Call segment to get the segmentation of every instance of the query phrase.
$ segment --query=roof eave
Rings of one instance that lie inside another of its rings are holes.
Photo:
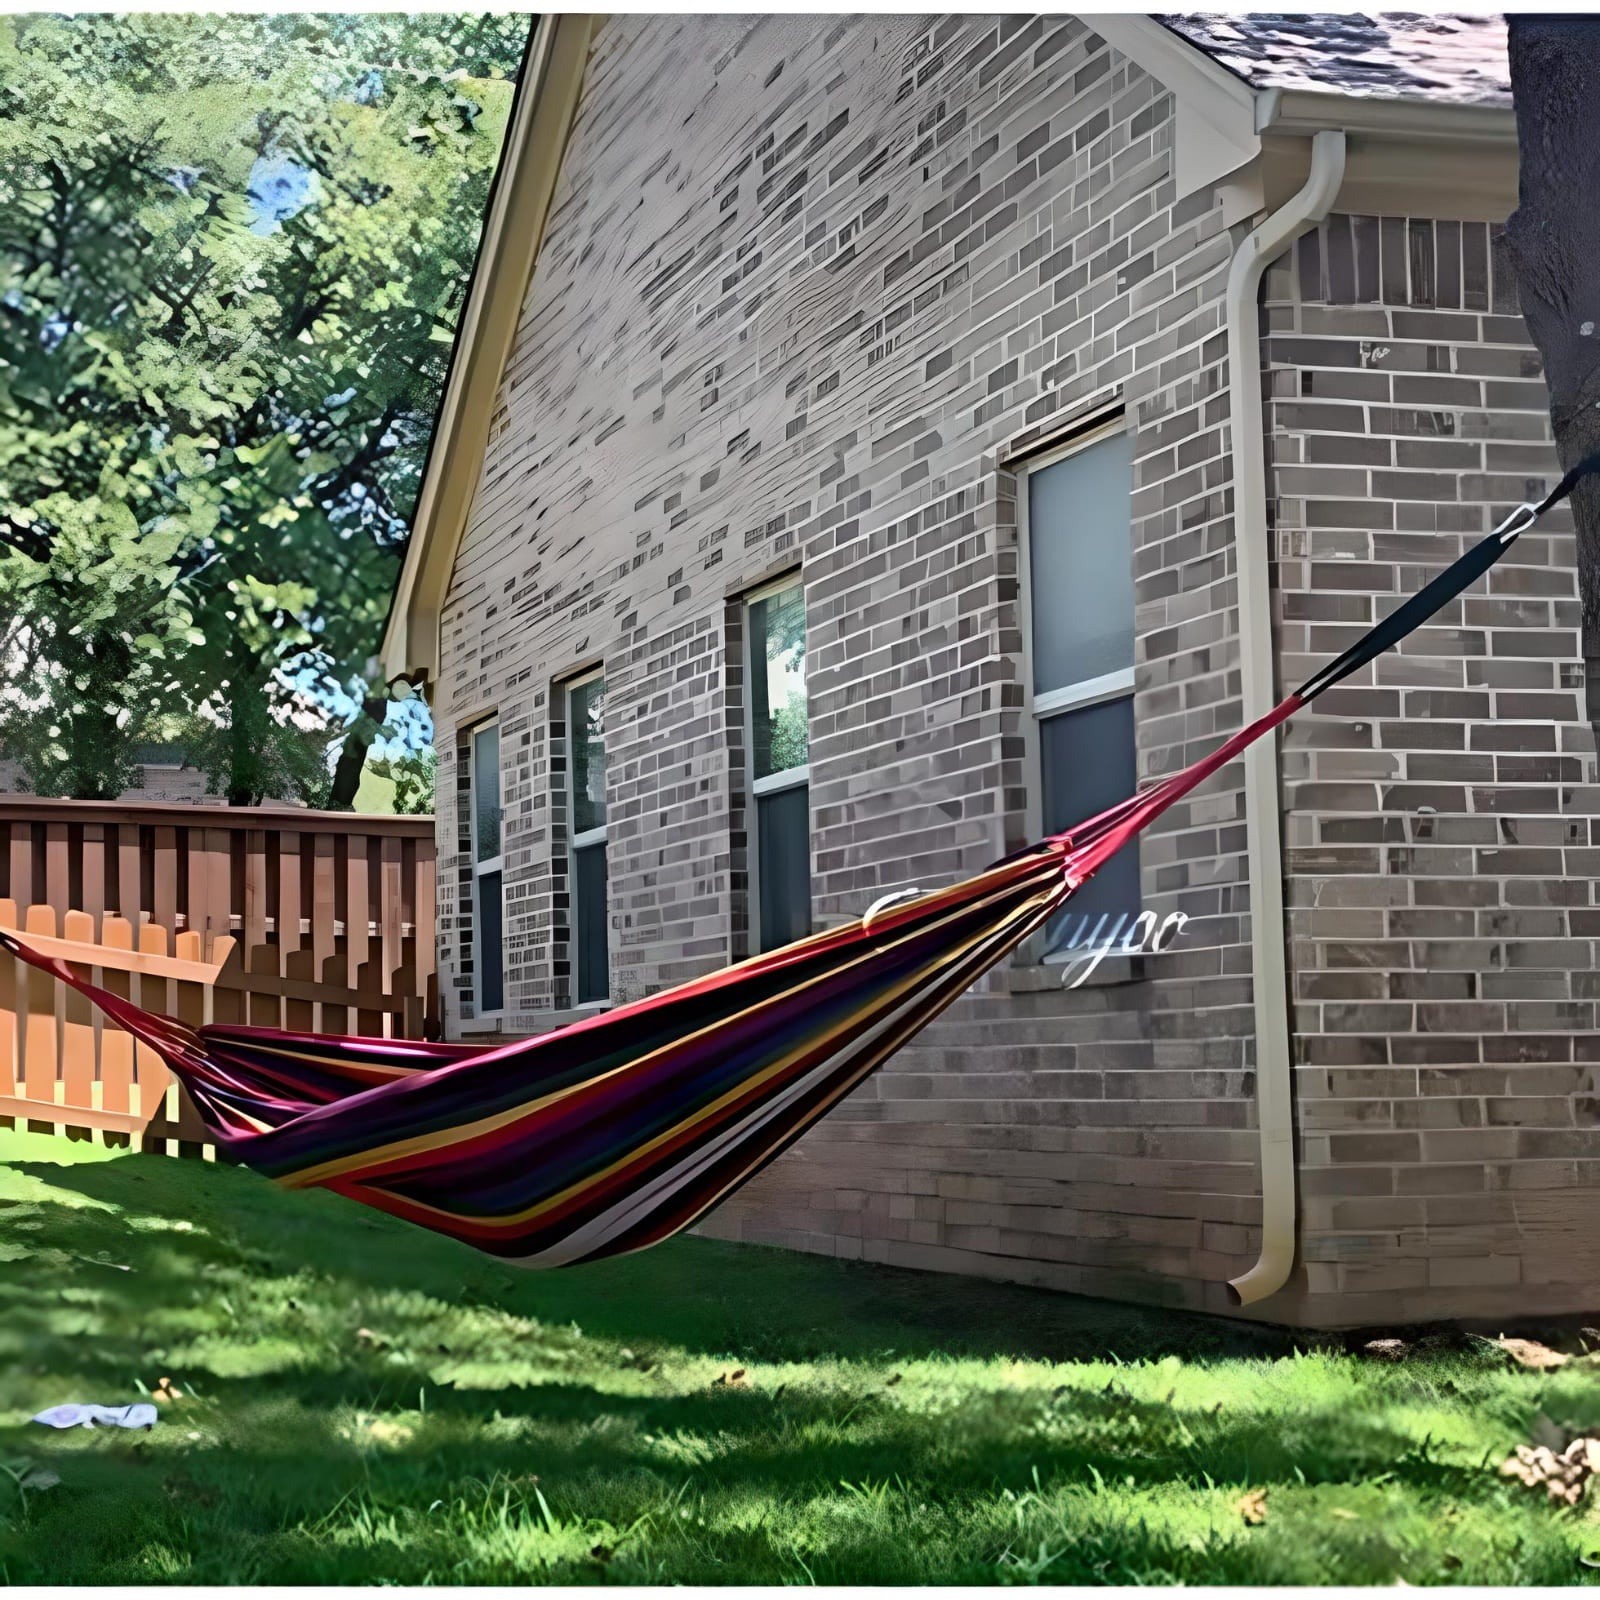
[[[1512,107],[1349,95],[1330,91],[1269,88],[1257,92],[1256,123],[1258,134],[1309,135],[1327,129],[1453,144],[1478,143],[1500,146],[1516,144],[1516,117]]]
[[[1355,96],[1333,92],[1269,89],[1260,92],[1258,122],[1263,151],[1263,192],[1268,199],[1288,191],[1299,181],[1307,142],[1322,130],[1338,130],[1348,137],[1347,164],[1337,209],[1354,214],[1427,217],[1501,223],[1518,202],[1518,153],[1514,110],[1508,107]]]
[[[439,665],[439,629],[445,595],[484,460],[495,405],[543,237],[581,88],[597,16],[551,13],[540,17],[517,99],[483,233],[477,265],[457,335],[457,345],[416,504],[412,530],[384,632],[380,660],[385,679],[436,679]]]

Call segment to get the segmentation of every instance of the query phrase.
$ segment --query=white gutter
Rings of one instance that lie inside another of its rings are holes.
[[[1512,106],[1441,102],[1431,99],[1368,98],[1332,92],[1271,87],[1258,92],[1255,102],[1255,127],[1258,134],[1309,135],[1335,127],[1351,135],[1376,136],[1445,144],[1455,148],[1464,143],[1516,145],[1516,119]]]
[[[1340,189],[1345,169],[1346,137],[1343,131],[1323,130],[1312,138],[1310,171],[1303,188],[1248,235],[1233,256],[1226,296],[1232,446],[1235,464],[1234,486],[1243,723],[1255,720],[1276,704],[1258,305],[1263,271],[1284,249],[1328,214]],[[1260,1301],[1284,1287],[1293,1267],[1298,1230],[1283,896],[1283,870],[1277,741],[1260,739],[1244,752],[1257,1096],[1262,1198],[1262,1236],[1260,1260],[1228,1286],[1241,1306]]]

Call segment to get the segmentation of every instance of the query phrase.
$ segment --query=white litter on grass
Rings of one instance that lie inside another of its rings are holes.
[[[31,1421],[59,1429],[78,1426],[91,1428],[101,1423],[129,1429],[153,1427],[159,1418],[155,1405],[139,1403],[116,1407],[76,1404],[62,1404],[35,1415]]]

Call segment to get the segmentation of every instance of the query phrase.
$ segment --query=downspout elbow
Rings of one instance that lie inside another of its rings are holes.
[[[1235,464],[1235,517],[1243,721],[1264,715],[1276,701],[1271,606],[1269,537],[1258,310],[1260,281],[1268,264],[1329,213],[1341,187],[1345,170],[1346,135],[1330,129],[1313,136],[1309,174],[1302,188],[1243,239],[1231,263],[1226,298],[1231,430]],[[1244,754],[1258,1122],[1262,1197],[1262,1239],[1258,1262],[1227,1286],[1234,1304],[1249,1305],[1273,1295],[1287,1283],[1294,1266],[1298,1230],[1287,968],[1284,937],[1283,858],[1276,740],[1262,740]]]

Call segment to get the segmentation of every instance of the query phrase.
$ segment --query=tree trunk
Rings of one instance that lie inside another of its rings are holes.
[[[352,808],[368,751],[387,712],[388,702],[384,697],[366,697],[361,712],[346,734],[333,775],[327,808],[334,810],[348,810]]]
[[[1600,16],[1513,14],[1509,18],[1509,57],[1520,157],[1519,205],[1506,225],[1527,330],[1542,356],[1557,452],[1564,469],[1600,449],[1600,132]],[[1591,476],[1578,484],[1573,497],[1588,718],[1600,745],[1600,477]]]
[[[117,719],[118,689],[133,673],[132,651],[123,636],[104,627],[81,635],[56,636],[56,655],[68,684],[81,680],[85,687],[59,719],[68,753],[64,791],[70,798],[99,801],[118,800],[137,774],[129,738]]]
[[[229,807],[255,807],[266,797],[259,776],[264,771],[263,746],[265,730],[265,689],[250,682],[241,675],[233,675],[229,684],[225,793]]]

